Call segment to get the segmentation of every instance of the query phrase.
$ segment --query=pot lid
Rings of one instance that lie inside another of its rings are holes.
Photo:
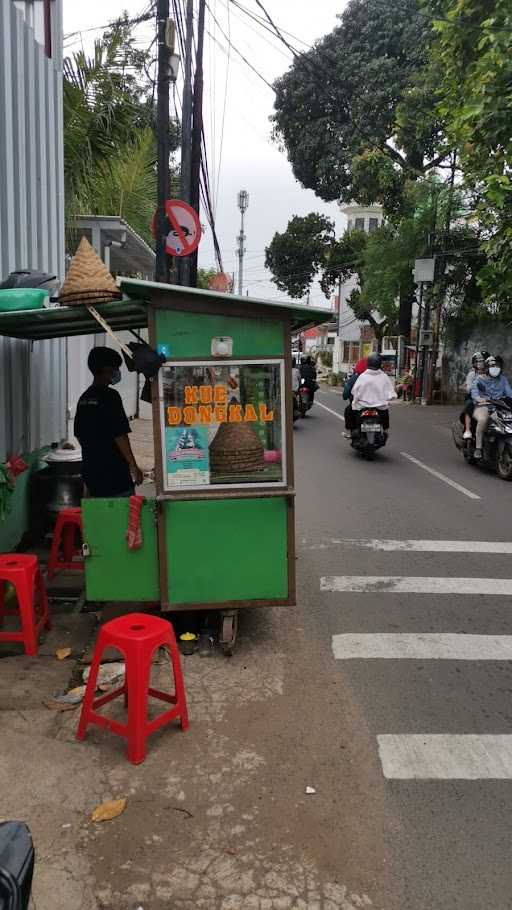
[[[82,460],[82,455],[81,448],[77,446],[72,446],[69,444],[64,446],[51,449],[44,459],[48,463],[55,463],[78,462]]]

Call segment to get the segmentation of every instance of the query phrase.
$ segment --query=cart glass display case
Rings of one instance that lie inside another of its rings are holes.
[[[286,486],[286,435],[283,431],[286,417],[284,399],[284,359],[266,361],[180,362],[164,364],[160,374],[160,428],[162,443],[163,491],[201,488],[211,490],[225,488],[244,487]]]

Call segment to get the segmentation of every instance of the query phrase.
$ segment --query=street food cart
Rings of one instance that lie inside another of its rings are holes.
[[[164,611],[215,610],[222,612],[221,641],[225,651],[232,651],[236,637],[238,609],[246,606],[291,605],[295,597],[294,498],[291,355],[291,333],[329,318],[328,311],[130,279],[119,280],[124,300],[100,305],[97,309],[114,330],[149,328],[149,344],[166,359],[151,385],[155,459],[155,487],[147,493],[141,514],[142,548],[131,551],[126,543],[128,500],[119,499],[84,499],[82,505],[87,600],[98,602],[159,602]],[[100,328],[85,308],[70,307],[0,315],[0,333],[34,340],[95,332]]]

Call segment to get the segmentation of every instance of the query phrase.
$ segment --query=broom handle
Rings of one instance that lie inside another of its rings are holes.
[[[87,304],[86,305],[89,312],[93,317],[119,346],[125,354],[131,358],[134,356],[131,351],[115,334],[104,318],[100,315],[94,306]]]

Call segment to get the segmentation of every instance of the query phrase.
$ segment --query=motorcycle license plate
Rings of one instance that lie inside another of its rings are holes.
[[[378,433],[382,432],[382,426],[378,424],[368,423],[362,423],[361,428],[362,432],[371,432]]]

